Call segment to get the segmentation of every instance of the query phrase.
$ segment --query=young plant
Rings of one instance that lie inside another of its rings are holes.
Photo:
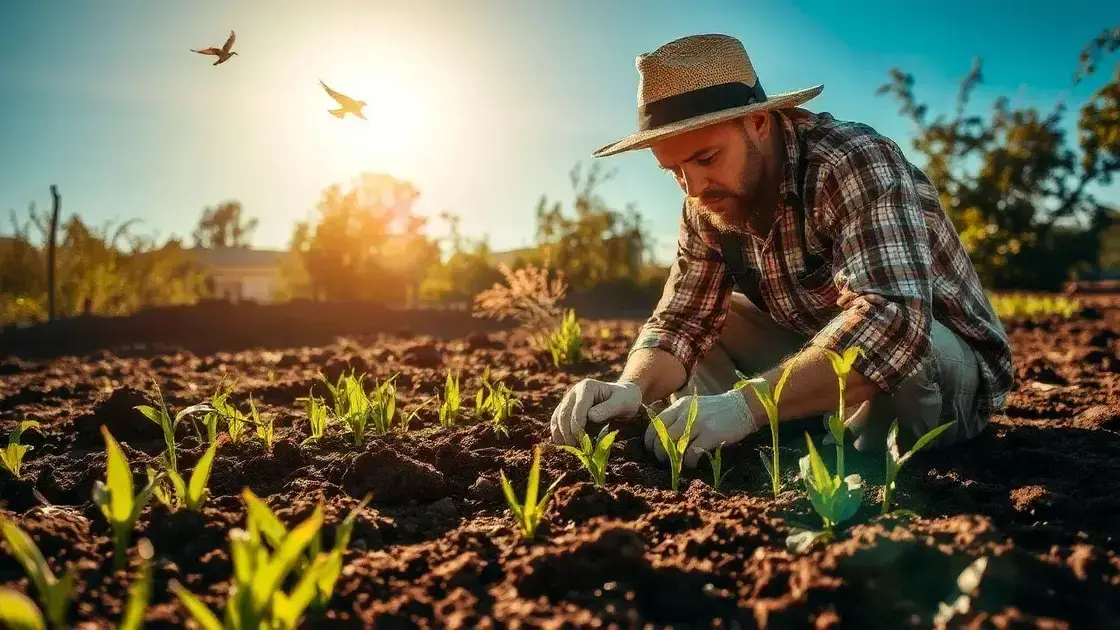
[[[224,379],[209,400],[209,409],[201,416],[206,432],[206,440],[208,444],[214,443],[217,439],[219,420],[237,411],[227,402],[235,384],[225,385]],[[231,434],[231,442],[234,439]]]
[[[368,409],[371,414],[371,423],[376,435],[386,435],[396,426],[394,420],[397,416],[397,392],[395,384],[396,375],[376,385],[370,396]],[[401,426],[407,427],[407,421],[402,418]]]
[[[478,388],[475,395],[475,413],[476,417],[481,418],[488,411],[493,389],[493,385],[490,380],[490,370],[489,365],[487,365],[482,376],[478,380]]]
[[[250,394],[249,401],[251,423],[255,426],[257,436],[265,443],[267,450],[271,452],[274,439],[274,418],[271,414],[266,416],[267,420],[262,420],[251,395]]]
[[[491,415],[490,424],[494,433],[509,437],[508,423],[514,409],[521,406],[521,402],[514,398],[512,390],[503,382],[499,382],[497,386],[493,388],[486,403]]]
[[[787,544],[792,551],[801,552],[808,550],[817,541],[827,542],[834,537],[836,525],[851,518],[861,505],[864,489],[861,477],[856,473],[843,478],[831,474],[818,453],[810,436],[806,433],[806,438],[809,454],[799,459],[801,477],[807,494],[814,509],[822,519],[823,529],[815,530],[808,528],[794,528],[787,540]]]
[[[722,470],[722,451],[723,443],[720,443],[715,450],[714,456],[706,451],[705,454],[708,458],[710,463],[713,475],[713,489],[718,492],[724,479],[732,469],[725,471]]]
[[[209,493],[207,488],[213,461],[219,442],[215,442],[209,446],[197,463],[190,476],[189,483],[185,482],[182,475],[165,467],[162,472],[168,483],[161,481],[160,471],[147,467],[147,475],[149,482],[155,485],[154,497],[172,511],[184,508],[190,511],[199,512]]]
[[[161,390],[157,382],[153,380],[153,385],[155,392],[155,399],[149,397],[149,402],[155,403],[157,407],[149,405],[139,405],[134,408],[139,411],[156,425],[161,427],[165,443],[168,465],[170,470],[177,471],[177,462],[175,432],[180,421],[195,414],[208,411],[211,407],[205,403],[196,404],[181,410],[172,418],[164,400]]]
[[[582,338],[581,327],[576,316],[574,309],[569,309],[562,319],[559,327],[549,333],[545,339],[545,347],[551,354],[554,365],[558,367],[578,362],[581,358]]]
[[[830,414],[828,418],[828,429],[835,442],[837,469],[838,477],[844,477],[844,470],[845,395],[846,385],[853,364],[857,356],[865,356],[861,348],[851,347],[845,350],[842,355],[838,354],[827,348],[822,348],[828,357],[834,372],[838,378],[839,396],[839,402],[837,414]]]
[[[101,431],[106,444],[107,460],[107,469],[106,482],[96,481],[93,490],[93,500],[109,523],[112,532],[114,545],[114,563],[117,569],[122,568],[126,565],[126,552],[134,525],[142,510],[150,500],[160,479],[158,475],[134,495],[133,479],[129,461],[106,427],[102,426]]]
[[[618,433],[618,429],[608,433],[606,424],[600,431],[593,444],[586,432],[580,432],[580,447],[578,448],[568,445],[560,445],[562,449],[567,451],[577,457],[587,470],[596,488],[604,488],[606,471],[611,448]]]
[[[0,517],[0,529],[12,555],[22,567],[36,588],[47,622],[52,629],[62,629],[67,627],[66,614],[70,603],[75,594],[76,576],[72,567],[67,567],[61,578],[56,577],[39,549],[28,534],[11,521]],[[8,623],[10,627],[22,627],[12,624],[8,612],[12,613],[15,619],[38,618],[39,622],[36,627],[44,627],[42,622],[44,615],[30,600],[18,601],[9,597],[10,605],[6,602],[0,602],[0,620]]]
[[[531,540],[535,535],[543,513],[556,487],[565,475],[561,475],[551,484],[542,497],[538,500],[540,476],[540,446],[535,446],[533,460],[529,472],[524,502],[519,502],[511,484],[504,474],[504,471],[500,471],[500,480],[507,503],[513,515],[524,540]]]
[[[675,440],[670,437],[667,428],[659,415],[651,421],[662,446],[666,452],[670,462],[671,472],[671,487],[674,492],[678,491],[681,467],[686,449],[691,441],[691,430],[698,412],[699,397],[693,394],[683,431],[679,437]]]
[[[146,539],[141,539],[136,546],[142,562],[137,576],[129,590],[129,595],[121,621],[116,630],[140,630],[143,626],[143,620],[145,611],[151,598],[153,577],[152,566],[152,560],[154,556],[154,550],[150,542]]]
[[[0,464],[18,479],[21,475],[23,457],[32,447],[28,445],[21,444],[20,440],[23,432],[28,429],[39,429],[40,423],[36,421],[21,421],[9,432],[9,441],[6,449],[0,452]]]
[[[737,372],[741,378],[735,385],[737,389],[745,385],[749,385],[765,410],[768,419],[772,441],[772,455],[771,460],[767,460],[766,455],[759,450],[759,457],[771,479],[772,491],[775,497],[779,495],[781,488],[779,453],[779,403],[784,386],[788,379],[796,362],[796,359],[787,362],[776,384],[772,394],[768,383],[764,378],[758,377],[751,379],[745,378],[742,374]]]
[[[453,378],[449,369],[446,378],[442,400],[439,412],[439,420],[441,425],[445,428],[452,428],[457,424],[461,401],[460,397],[459,376],[457,373]]]
[[[0,587],[0,625],[13,630],[44,630],[48,627],[42,613],[31,599],[18,590],[6,587]],[[65,626],[57,626],[61,628]]]
[[[323,438],[326,429],[328,425],[328,410],[322,399],[314,396],[309,392],[308,397],[297,399],[297,402],[303,401],[310,428],[312,434],[301,442],[301,446],[317,441]]]
[[[881,514],[887,515],[896,484],[897,475],[902,466],[917,452],[924,448],[955,423],[952,421],[938,426],[921,436],[907,453],[900,456],[897,442],[898,432],[898,422],[896,418],[892,423],[887,435],[887,443],[884,490]]]

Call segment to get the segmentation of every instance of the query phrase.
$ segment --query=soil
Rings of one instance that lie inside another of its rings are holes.
[[[551,447],[541,450],[544,484],[565,473],[534,542],[517,536],[497,479],[501,469],[522,493],[534,445],[547,442],[549,416],[566,389],[583,378],[613,378],[623,364],[639,320],[586,321],[587,358],[577,365],[557,370],[516,331],[476,332],[448,340],[403,333],[340,339],[326,345],[197,353],[163,345],[51,358],[10,358],[0,363],[0,429],[5,435],[18,419],[38,419],[44,431],[23,434],[31,445],[21,481],[0,470],[0,511],[27,530],[57,571],[72,564],[81,575],[70,617],[78,627],[113,627],[139,559],[114,572],[108,526],[90,500],[93,481],[103,478],[105,458],[98,427],[105,424],[122,443],[138,479],[164,446],[159,428],[134,410],[155,378],[173,410],[202,401],[225,379],[237,378],[236,402],[253,401],[275,419],[276,439],[270,451],[260,441],[221,444],[213,468],[211,495],[200,514],[151,506],[142,512],[134,538],[147,537],[156,549],[155,585],[146,628],[183,627],[187,617],[167,586],[176,579],[220,611],[231,573],[228,533],[245,522],[240,491],[247,486],[292,525],[323,501],[328,524],[341,520],[368,491],[374,499],[359,515],[343,572],[327,609],[308,614],[305,627],[433,628],[438,627],[774,627],[1120,627],[1120,298],[1099,298],[1074,319],[1008,322],[1018,380],[1005,408],[981,435],[967,443],[917,455],[900,473],[895,502],[917,513],[914,518],[878,518],[883,456],[848,452],[848,470],[861,472],[870,488],[861,511],[835,542],[799,556],[785,549],[791,521],[817,522],[795,476],[806,429],[821,443],[820,422],[793,423],[782,430],[784,492],[775,499],[755,451],[769,448],[767,431],[724,450],[725,467],[733,467],[717,493],[706,465],[684,473],[679,494],[669,490],[669,470],[642,450],[643,423],[623,424],[604,490],[594,488],[572,455]],[[505,437],[476,422],[443,430],[433,404],[421,410],[409,433],[367,438],[359,447],[336,426],[319,442],[301,446],[309,431],[298,397],[326,393],[315,377],[320,370],[330,379],[351,368],[382,378],[397,373],[401,407],[411,410],[440,389],[447,369],[462,371],[465,398],[473,399],[473,380],[486,368],[517,391],[521,404]],[[941,602],[951,600],[960,571],[982,555],[990,562],[968,611],[934,622]],[[185,424],[179,438],[181,468],[190,469],[206,447]],[[35,594],[19,565],[0,553],[0,583]]]

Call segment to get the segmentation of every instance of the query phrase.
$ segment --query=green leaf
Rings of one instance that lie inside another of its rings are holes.
[[[538,503],[538,498],[540,478],[540,447],[534,448],[533,460],[529,470],[524,503],[524,509],[527,515],[534,516]]]
[[[601,431],[592,457],[592,459],[600,470],[605,470],[610,454],[610,450],[614,443],[619,430],[614,430],[604,436]]]
[[[779,403],[785,384],[789,377],[796,362],[796,357],[786,364],[774,388],[772,400],[776,410]]]
[[[772,467],[771,459],[765,454],[762,451],[758,451],[758,454],[762,463],[767,472],[769,477],[772,479],[775,473]]]
[[[0,531],[8,544],[12,554],[23,568],[41,596],[45,598],[58,581],[41,552],[30,536],[14,523],[5,518],[0,518]]]
[[[833,516],[829,519],[835,524],[848,520],[856,513],[861,505],[864,491],[861,475],[853,474],[845,477],[834,495],[833,502]]]
[[[169,586],[171,591],[175,594],[191,616],[194,622],[204,630],[224,630],[221,622],[202,601],[176,581],[172,580]]]
[[[898,463],[900,456],[898,445],[898,434],[899,428],[897,418],[892,421],[892,422],[887,435],[887,452],[889,460]]]
[[[504,471],[500,471],[500,480],[507,503],[514,515],[516,520],[519,525],[524,522],[524,512],[518,500],[511,484],[504,474]]]
[[[197,463],[191,475],[187,495],[187,508],[195,511],[199,510],[208,493],[207,488],[213,461],[218,445],[216,441],[207,449]]]
[[[204,413],[211,410],[211,406],[207,403],[199,403],[183,409],[177,413],[174,419],[174,423],[177,424],[184,418],[200,413]]]
[[[805,433],[809,454],[805,457],[808,457],[810,476],[808,480],[815,489],[823,493],[831,494],[830,490],[833,487],[832,478],[829,472],[817,450],[810,436]],[[802,467],[804,475],[804,465]]]
[[[46,624],[42,614],[33,601],[21,592],[8,588],[0,588],[0,621],[4,626],[13,630],[46,630]]]
[[[144,614],[151,597],[152,581],[151,561],[154,552],[149,541],[142,539],[138,545],[139,551],[142,558],[142,563],[137,576],[129,590],[129,595],[121,622],[116,630],[140,630],[143,626]]]
[[[255,532],[263,535],[270,545],[275,547],[279,546],[288,534],[287,528],[263,500],[258,497],[246,487],[242,493],[242,497],[248,507],[247,522],[251,535]]]
[[[698,413],[699,396],[693,395],[689,408],[685,426],[681,436],[677,438],[676,449],[679,458],[686,450],[689,444],[692,440],[691,432]]]
[[[557,445],[563,450],[570,453],[579,459],[583,466],[589,470],[590,470],[593,465],[592,461],[590,460],[585,452],[575,447],[568,445]]]
[[[674,444],[663,422],[660,417],[655,417],[652,422],[655,432],[662,446],[667,454],[673,452]]]
[[[769,384],[763,377],[756,377],[747,381],[753,392],[765,409],[769,421],[772,425],[778,421],[778,411],[776,403],[772,396]]]
[[[133,510],[134,489],[132,475],[127,459],[117,442],[103,425],[101,431],[106,445],[107,457],[107,468],[106,487],[108,491],[109,504],[108,508],[111,521],[120,523],[127,520]]]
[[[923,449],[939,436],[951,427],[955,421],[950,421],[931,430],[919,438],[908,452],[901,458],[900,465],[909,459],[915,453]]]
[[[341,558],[334,554],[325,554],[317,556],[309,568],[305,569],[296,585],[289,594],[284,594],[281,590],[275,593],[273,603],[273,613],[275,620],[280,622],[279,628],[297,628],[299,620],[303,617],[305,611],[319,592],[319,584],[324,575],[330,575],[334,568],[332,564],[336,562],[340,564]]]
[[[160,411],[149,405],[139,405],[134,407],[135,409],[139,411],[150,420],[162,428],[165,424],[164,417]]]
[[[258,567],[250,585],[252,607],[253,611],[263,611],[272,596],[281,585],[285,576],[289,573],[321,527],[323,519],[322,505],[317,505],[311,516],[290,531],[274,554],[263,567]]]

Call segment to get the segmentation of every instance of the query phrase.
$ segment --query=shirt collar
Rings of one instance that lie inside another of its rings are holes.
[[[779,203],[790,204],[790,197],[799,197],[803,193],[798,189],[796,180],[798,163],[801,159],[797,127],[787,115],[780,111],[774,111],[774,119],[782,126],[785,149],[783,164],[783,176],[779,189]]]

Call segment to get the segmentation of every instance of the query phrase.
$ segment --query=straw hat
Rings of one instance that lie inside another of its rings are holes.
[[[709,125],[744,116],[753,112],[794,107],[820,95],[823,85],[767,97],[742,43],[737,39],[726,35],[707,34],[684,37],[665,44],[653,52],[639,55],[635,60],[639,75],[638,100],[638,132],[594,151],[593,157],[603,157],[631,150],[647,148],[656,141]]]

